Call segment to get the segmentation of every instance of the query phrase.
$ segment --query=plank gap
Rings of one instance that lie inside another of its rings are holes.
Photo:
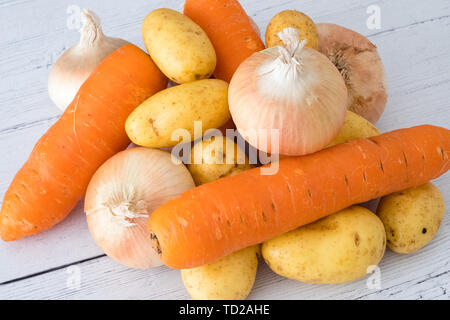
[[[21,277],[13,279],[0,283],[0,285],[5,285],[24,280],[38,276],[40,276],[44,274],[56,271],[73,265],[82,263],[90,261],[104,257],[106,257],[106,254],[101,254],[103,255],[100,255],[84,259],[59,266],[55,267],[35,273]]]

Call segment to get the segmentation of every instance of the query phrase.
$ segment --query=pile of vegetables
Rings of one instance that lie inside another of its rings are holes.
[[[181,270],[182,280],[193,299],[245,299],[252,289],[261,256],[273,271],[284,277],[310,283],[332,284],[353,281],[365,276],[368,267],[380,263],[387,245],[394,252],[409,253],[424,247],[437,233],[445,211],[442,193],[429,181],[446,173],[450,167],[450,133],[448,129],[427,125],[401,129],[381,134],[374,125],[384,110],[387,98],[384,68],[375,46],[363,36],[351,30],[332,24],[316,24],[306,14],[293,10],[281,11],[267,25],[264,47],[257,28],[237,0],[186,0],[183,13],[168,9],[157,9],[148,14],[142,25],[142,34],[148,54],[127,41],[103,36],[98,17],[90,11],[84,11],[80,43],[69,49],[55,63],[49,76],[49,95],[59,108],[65,110],[60,119],[42,136],[6,192],[0,214],[0,237],[7,242],[48,230],[66,217],[79,200],[85,197],[85,210],[89,229],[95,242],[111,258],[131,268],[150,268],[162,265]],[[279,155],[279,159],[260,167],[251,161],[250,150],[259,151],[259,155]],[[357,205],[381,197],[376,214]],[[240,134],[231,137],[220,135],[235,127]],[[275,174],[265,174],[263,169],[276,164]],[[167,152],[184,146],[182,155]]]

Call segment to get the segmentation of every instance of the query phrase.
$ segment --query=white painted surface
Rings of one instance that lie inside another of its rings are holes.
[[[269,19],[280,10],[294,8],[308,14],[317,22],[333,22],[353,29],[369,37],[378,47],[386,68],[389,91],[388,106],[377,126],[383,131],[425,123],[450,127],[450,2],[446,0],[423,1],[389,0],[384,1],[328,0],[242,0],[243,5],[259,26],[263,34]],[[0,158],[0,197],[2,198],[15,173],[27,158],[35,142],[57,118],[60,113],[47,96],[47,80],[49,69],[59,55],[78,40],[78,33],[66,27],[67,7],[74,4],[92,9],[101,17],[105,34],[127,39],[143,48],[140,31],[141,22],[148,12],[159,7],[181,8],[181,1],[142,0],[126,1],[100,1],[0,0],[0,148],[3,152]],[[120,299],[188,299],[178,271],[162,267],[152,270],[133,270],[119,265],[102,254],[90,237],[80,205],[65,221],[47,232],[12,243],[0,242],[0,283],[9,283],[0,285],[0,299],[28,298],[83,299],[105,298]],[[381,290],[367,289],[365,278],[349,284],[320,286],[304,284],[279,277],[261,263],[254,289],[249,299],[390,299],[449,299],[450,285],[450,219],[447,208],[446,216],[439,232],[430,244],[415,254],[399,255],[388,251],[381,264]],[[370,30],[366,27],[367,7],[376,3],[381,9],[381,30]],[[450,208],[450,180],[448,174],[435,182],[446,198],[446,206]],[[72,264],[80,268],[81,281],[79,289],[70,285],[71,275],[65,267]]]

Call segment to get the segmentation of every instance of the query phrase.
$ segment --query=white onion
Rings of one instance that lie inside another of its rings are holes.
[[[240,65],[232,78],[229,89],[229,104],[232,117],[240,134],[253,146],[265,152],[279,153],[286,155],[301,155],[314,152],[327,146],[339,132],[345,117],[347,106],[347,90],[344,82],[338,70],[324,55],[313,49],[303,46],[305,41],[300,42],[297,29],[287,28],[278,34],[285,45],[272,47],[253,54]],[[279,131],[279,139],[275,141],[270,135],[272,128]],[[257,141],[249,140],[249,132],[257,132]],[[267,143],[261,133],[266,131]]]
[[[102,165],[94,175],[88,187],[85,199],[85,208],[89,229],[93,238],[99,247],[110,257],[127,266],[137,268],[150,268],[161,264],[157,254],[153,249],[147,229],[147,224],[150,214],[158,207],[169,200],[194,187],[194,182],[186,167],[182,164],[173,164],[170,153],[160,150],[138,147],[125,150],[115,155]]]
[[[124,45],[129,44],[127,41],[121,39],[108,37],[103,34],[99,19],[96,14],[91,11],[84,9],[81,14],[81,20],[83,24],[80,30],[80,41],[75,45],[64,52],[57,60],[51,69],[48,81],[48,91],[51,99],[57,107],[63,110],[70,104],[78,91],[80,87],[98,65],[102,61],[110,54]]]

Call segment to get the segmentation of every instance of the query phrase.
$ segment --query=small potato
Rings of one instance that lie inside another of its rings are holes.
[[[191,163],[187,166],[196,184],[199,185],[213,181],[227,176],[231,176],[240,173],[253,167],[244,153],[234,141],[222,136],[214,137],[214,136],[207,140],[204,140],[195,144],[191,151]]]
[[[385,227],[388,247],[395,252],[400,253],[409,253],[414,252],[425,246],[435,235],[439,228],[445,212],[445,203],[442,195],[438,188],[431,183],[427,183],[421,186],[394,193],[381,198],[377,209],[377,213],[383,222]]]
[[[354,281],[366,275],[369,266],[378,264],[384,255],[386,243],[385,230],[381,221],[375,214],[364,208],[356,206],[346,209],[313,223],[297,229],[264,242],[262,248],[263,257],[271,269],[276,273],[285,277],[308,283],[323,284],[334,284]]]
[[[364,118],[357,114],[351,111],[347,110],[346,116],[342,127],[335,139],[330,143],[330,146],[337,144],[343,143],[354,139],[361,138],[368,138],[374,136],[376,136],[380,134],[379,130],[372,124]]]
[[[195,268],[181,270],[182,279],[188,292],[193,299],[200,300],[241,300],[246,298],[252,289],[255,279],[257,270],[259,251],[260,253],[260,245],[256,245],[233,253],[213,263]]]
[[[179,84],[190,82],[196,80],[209,78],[215,69],[216,63],[216,54],[213,45],[204,31],[188,17],[174,10],[162,8],[152,11],[145,19],[142,26],[142,32],[145,45],[151,57],[155,63],[166,76],[171,80]]]
[[[209,129],[218,128],[227,122],[231,117],[228,106],[228,84],[224,81],[216,79],[204,79],[172,87],[159,92],[152,96],[135,109],[128,118],[125,125],[126,131],[129,137],[135,144],[143,146],[155,148],[170,147],[182,142],[188,142],[194,140],[194,121],[201,121],[202,133]],[[176,129],[185,129],[180,131]],[[172,140],[172,133],[174,136]],[[189,133],[190,135],[184,136]]]
[[[267,27],[265,37],[266,46],[271,47],[281,45],[283,44],[277,33],[282,31],[286,28],[291,27],[299,30],[300,38],[302,40],[307,40],[306,46],[318,50],[319,46],[319,38],[317,29],[315,24],[308,16],[301,12],[294,10],[285,10],[275,15],[270,21]]]

